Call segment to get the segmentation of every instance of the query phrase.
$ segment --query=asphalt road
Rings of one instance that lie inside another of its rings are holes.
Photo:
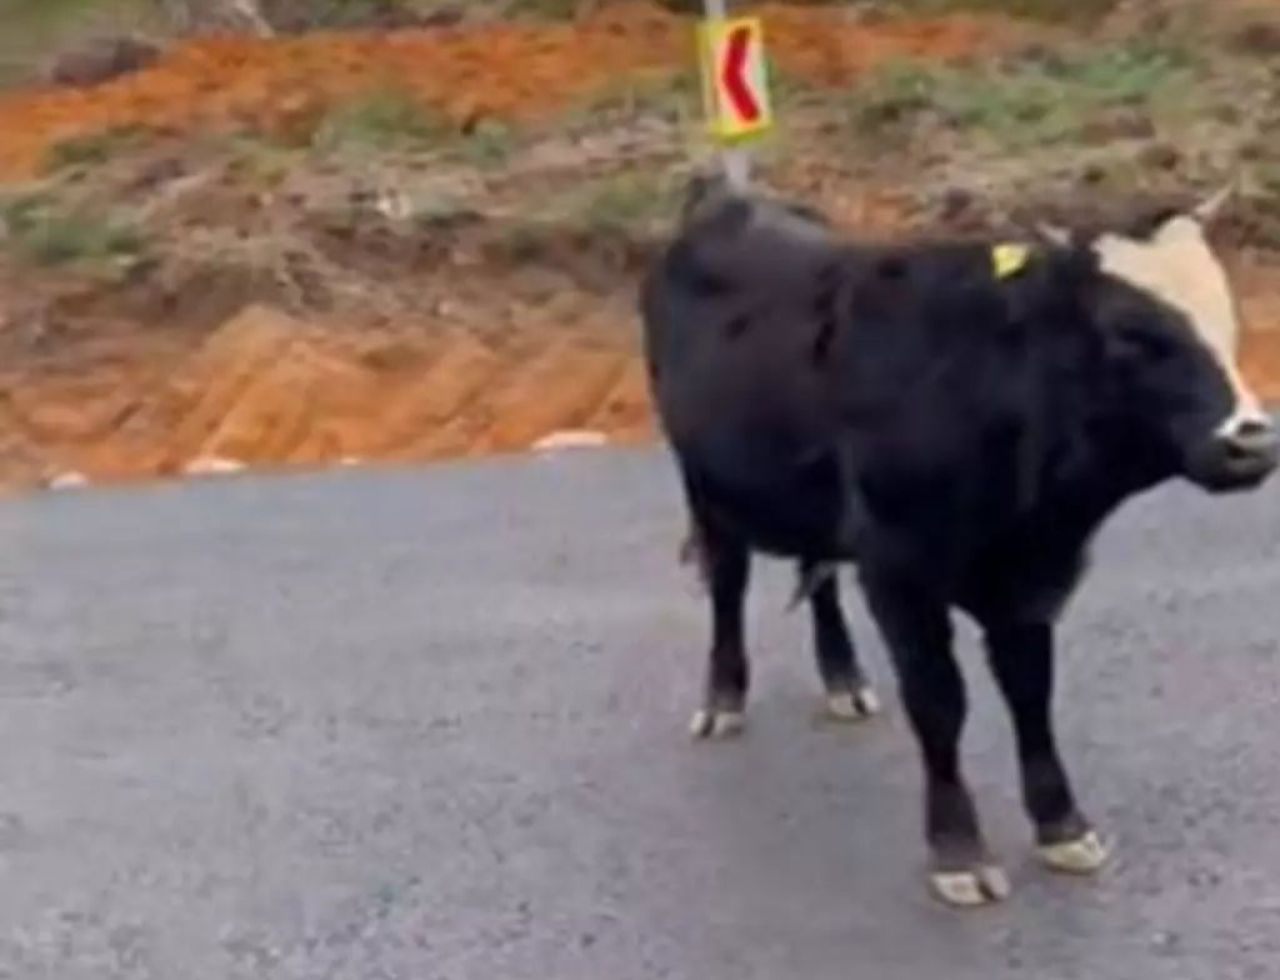
[[[791,569],[763,565],[751,606],[757,682],[747,736],[727,745],[692,744],[685,727],[701,681],[706,621],[701,597],[673,557],[683,526],[673,476],[661,454],[611,452],[427,469],[268,480],[249,478],[126,492],[77,491],[0,505],[0,977],[39,980],[284,978],[362,980],[907,980],[1277,978],[1280,963],[1280,489],[1219,502],[1178,487],[1134,503],[1102,538],[1096,571],[1067,618],[1061,703],[1063,743],[1086,806],[1118,844],[1117,862],[1095,883],[1050,878],[1030,860],[1007,726],[967,628],[961,634],[975,705],[965,747],[991,839],[1006,859],[1016,891],[1007,905],[965,914],[936,907],[922,886],[916,760],[876,639],[855,601],[858,634],[887,701],[887,715],[866,727],[832,731],[813,722],[818,690],[804,615],[784,616]]]

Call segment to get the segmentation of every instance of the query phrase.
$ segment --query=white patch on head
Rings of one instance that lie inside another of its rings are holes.
[[[1094,245],[1104,271],[1146,291],[1183,313],[1201,341],[1211,351],[1233,390],[1236,403],[1233,413],[1223,424],[1220,431],[1231,432],[1244,421],[1267,421],[1254,394],[1248,389],[1236,365],[1240,330],[1236,304],[1225,271],[1207,243],[1201,223],[1189,215],[1179,215],[1166,222],[1147,242],[1112,234],[1102,235]]]

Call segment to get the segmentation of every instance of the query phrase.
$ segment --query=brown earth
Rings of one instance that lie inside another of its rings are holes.
[[[221,127],[291,134],[308,130],[329,105],[364,91],[389,85],[410,92],[462,125],[486,116],[540,120],[635,73],[688,68],[694,64],[692,21],[646,3],[626,1],[603,6],[578,23],[553,25],[490,24],[381,33],[319,33],[280,40],[232,36],[195,39],[176,44],[163,59],[142,71],[95,87],[30,89],[0,97],[0,177],[22,177],[38,172],[50,145],[79,135],[134,125],[177,133]],[[1012,21],[993,17],[957,16],[862,25],[837,9],[805,9],[765,3],[751,9],[766,20],[770,50],[783,70],[817,83],[844,84],[877,63],[911,54],[947,58],[1005,48],[1027,33]]]
[[[0,260],[0,489],[30,488],[72,479],[105,482],[214,470],[221,466],[304,467],[377,460],[418,461],[526,450],[558,431],[585,430],[625,444],[654,437],[637,341],[633,288],[644,242],[562,234],[516,248],[511,230],[406,229],[354,199],[353,184],[295,155],[266,182],[237,162],[195,156],[190,148],[213,130],[242,129],[304,144],[327,109],[356,93],[393,82],[467,128],[486,115],[549,124],[562,110],[626,80],[690,66],[689,23],[649,5],[630,2],[603,7],[575,25],[494,25],[386,33],[319,34],[275,41],[230,37],[185,41],[140,73],[88,89],[37,88],[0,95],[0,179],[46,181],[48,151],[61,141],[135,123],[167,134],[124,167],[65,178],[63,190],[101,199],[135,198],[147,206],[160,255],[134,273],[105,281]],[[783,73],[824,86],[841,86],[879,63],[906,54],[944,58],[996,54],[1048,34],[1006,19],[965,17],[859,22],[836,8],[759,7]],[[480,186],[483,205],[497,211],[557,195],[623,159],[644,174],[688,153],[676,134],[630,121],[601,145],[600,137],[539,156],[533,146],[498,173],[466,172],[462,184]],[[839,221],[866,231],[910,227],[933,218],[913,213],[913,195],[877,179],[874,157],[850,170],[851,151],[838,132],[767,168],[770,184],[819,204]],[[1270,399],[1280,399],[1280,299],[1272,288],[1275,256],[1240,247],[1231,252],[1246,318],[1245,371]],[[419,175],[410,167],[391,175],[411,191]],[[422,180],[458,177],[434,162]]]
[[[92,338],[58,340],[51,355],[30,356],[0,368],[0,487],[36,487],[72,476],[98,483],[180,474],[231,463],[259,467],[303,467],[374,460],[415,461],[527,450],[548,435],[572,429],[600,433],[616,444],[648,439],[652,430],[634,330],[621,296],[576,297],[539,313],[534,298],[518,303],[500,281],[491,288],[494,303],[459,304],[393,323],[364,318],[301,320],[271,305],[253,303],[211,330],[175,322],[170,330],[140,330],[128,322],[94,330]]]
[[[315,329],[268,308],[253,305],[212,333],[195,351],[179,356],[143,351],[75,378],[41,378],[13,384],[5,404],[10,430],[30,446],[40,446],[51,465],[43,477],[79,472],[94,482],[179,473],[222,459],[258,466],[304,466],[354,460],[421,460],[525,449],[552,431],[578,428],[607,432],[614,441],[645,439],[650,432],[642,376],[632,352],[621,345],[591,342],[567,332],[540,334],[537,343],[488,344],[469,332],[443,330],[416,343],[345,336],[339,331]]]

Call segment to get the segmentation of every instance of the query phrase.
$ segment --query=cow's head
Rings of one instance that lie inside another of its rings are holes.
[[[1167,213],[1138,234],[1103,233],[1091,241],[1092,257],[1102,275],[1087,292],[1088,316],[1099,338],[1113,403],[1107,412],[1139,440],[1136,450],[1164,460],[1167,466],[1214,493],[1249,488],[1260,484],[1276,468],[1280,444],[1275,428],[1242,378],[1236,362],[1239,333],[1238,309],[1225,272],[1206,239],[1206,228],[1229,197],[1229,187],[1191,210]]]

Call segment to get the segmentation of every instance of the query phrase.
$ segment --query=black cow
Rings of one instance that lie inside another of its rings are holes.
[[[891,656],[925,766],[925,832],[932,851],[930,882],[939,898],[956,905],[977,905],[1006,896],[1008,881],[989,854],[958,758],[967,697],[952,651],[951,610],[963,610],[982,627],[992,669],[1013,716],[1025,799],[1042,859],[1054,870],[1088,874],[1102,867],[1108,852],[1074,799],[1052,732],[1053,627],[1085,568],[1087,544],[1106,518],[1130,497],[1181,476],[1214,493],[1257,487],[1277,463],[1277,435],[1235,370],[1237,315],[1225,273],[1206,243],[1205,227],[1227,195],[1185,212],[1170,211],[1125,232],[1075,237],[1049,232],[1019,244],[965,241],[859,244],[842,240],[804,209],[748,196],[712,191],[689,205],[681,229],[646,277],[641,300],[651,385],[662,426],[677,462],[713,612],[706,697],[693,722],[695,736],[728,736],[741,726],[748,685],[742,612],[752,551],[797,559],[803,573],[851,560]],[[835,576],[812,575],[811,607],[818,665],[834,715],[852,719],[876,710],[840,608]]]

